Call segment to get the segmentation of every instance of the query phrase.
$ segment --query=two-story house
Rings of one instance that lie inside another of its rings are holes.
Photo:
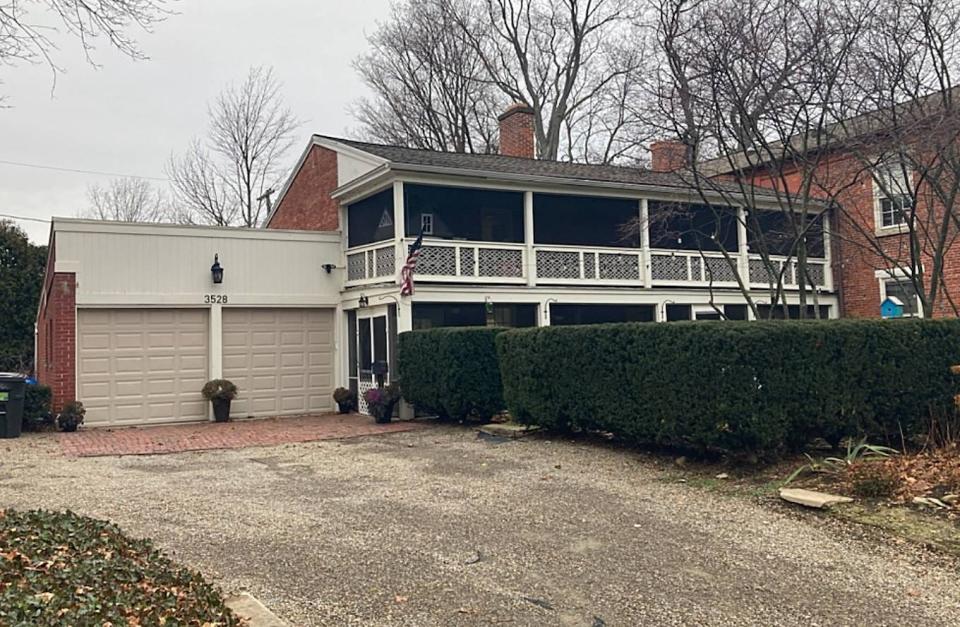
[[[375,384],[371,365],[380,360],[392,365],[397,334],[410,329],[471,325],[537,326],[628,321],[660,321],[753,318],[745,293],[761,308],[800,308],[797,262],[788,251],[760,260],[740,206],[726,206],[723,194],[705,197],[679,176],[675,143],[654,144],[651,170],[535,160],[531,110],[517,105],[501,116],[501,153],[496,155],[451,154],[313,136],[261,230],[110,223],[55,219],[51,230],[50,257],[37,322],[37,369],[41,381],[53,385],[57,406],[74,398],[88,405],[87,424],[112,426],[206,419],[209,410],[198,394],[205,379],[226,377],[240,386],[236,416],[269,416],[311,413],[332,409],[332,390],[341,384],[361,392]],[[820,316],[837,317],[828,221],[822,219],[810,229],[806,290],[815,293]],[[401,296],[399,276],[410,244],[422,233],[424,241],[415,273],[415,294]],[[769,263],[775,263],[785,302],[771,303]],[[753,211],[765,211],[764,191],[759,191]],[[771,195],[769,209],[774,217],[777,207]]]

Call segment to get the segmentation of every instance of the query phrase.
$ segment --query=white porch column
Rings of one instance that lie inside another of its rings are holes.
[[[749,265],[749,255],[748,232],[746,223],[747,217],[747,211],[742,207],[738,207],[737,211],[738,233],[738,272],[745,285],[750,286]]]
[[[525,249],[524,253],[526,261],[526,270],[527,286],[536,286],[536,259],[534,245],[534,219],[533,192],[528,191],[524,193],[524,237]]]
[[[397,320],[396,322],[397,334],[413,330],[412,313],[412,297],[400,297],[397,304]]]
[[[405,218],[404,185],[403,181],[398,180],[393,183],[394,216],[395,236],[395,256],[394,269],[395,279],[399,284],[399,271],[406,260],[407,254],[406,246],[404,241],[406,229]]]
[[[647,289],[652,288],[652,278],[651,255],[649,227],[649,207],[648,200],[644,198],[639,201],[639,209],[641,232],[641,269],[643,284]]]
[[[833,263],[831,236],[832,229],[830,219],[832,215],[829,211],[825,211],[823,215],[822,225],[823,231],[823,242],[825,257],[824,282],[824,290],[832,292],[834,288]],[[837,309],[835,306],[830,309]]]
[[[538,303],[537,312],[537,319],[538,327],[545,327],[550,326],[550,315],[549,311],[550,303],[555,299],[546,299],[548,300],[543,300]]]

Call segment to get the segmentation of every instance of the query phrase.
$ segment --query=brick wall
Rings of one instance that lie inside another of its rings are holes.
[[[873,179],[863,168],[858,159],[846,154],[836,154],[820,160],[814,176],[823,198],[834,196],[843,209],[834,213],[831,223],[834,230],[832,245],[835,286],[841,293],[841,313],[844,317],[865,318],[880,318],[881,289],[875,272],[886,270],[891,266],[889,259],[895,259],[908,268],[910,236],[897,234],[876,235],[876,223]],[[948,250],[944,260],[944,280],[948,293],[956,300],[960,295],[960,248]],[[803,178],[799,172],[787,172],[771,177],[769,173],[755,173],[751,181],[757,185],[780,188],[785,187],[793,192],[800,187]],[[921,187],[918,194],[918,216],[922,221],[930,212],[942,214],[943,208],[931,199],[932,193]],[[947,298],[940,298],[932,316],[956,316]],[[928,280],[932,261],[928,250],[921,253]]]
[[[65,403],[76,399],[76,279],[74,273],[50,273],[44,287],[45,300],[38,316],[37,356],[36,354],[37,374],[39,382],[51,387],[53,396],[53,412],[59,412]],[[53,264],[53,258],[47,263]]]
[[[336,231],[339,226],[339,203],[330,196],[338,187],[337,152],[314,145],[310,150],[300,169],[296,173],[290,185],[267,225],[267,228],[321,231]]]

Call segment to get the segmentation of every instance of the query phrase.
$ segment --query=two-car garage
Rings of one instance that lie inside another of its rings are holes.
[[[78,392],[88,410],[89,426],[118,426],[207,420],[209,406],[200,395],[200,390],[211,374],[210,310],[206,308],[156,309],[78,309]],[[333,385],[334,309],[311,308],[223,308],[222,313],[222,376],[236,383],[241,391],[231,413],[236,417],[299,415],[330,410]]]

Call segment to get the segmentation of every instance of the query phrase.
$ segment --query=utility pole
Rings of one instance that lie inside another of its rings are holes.
[[[272,210],[270,197],[276,192],[273,188],[269,188],[264,191],[262,195],[257,198],[258,202],[266,201],[267,211],[267,216],[269,216]]]

